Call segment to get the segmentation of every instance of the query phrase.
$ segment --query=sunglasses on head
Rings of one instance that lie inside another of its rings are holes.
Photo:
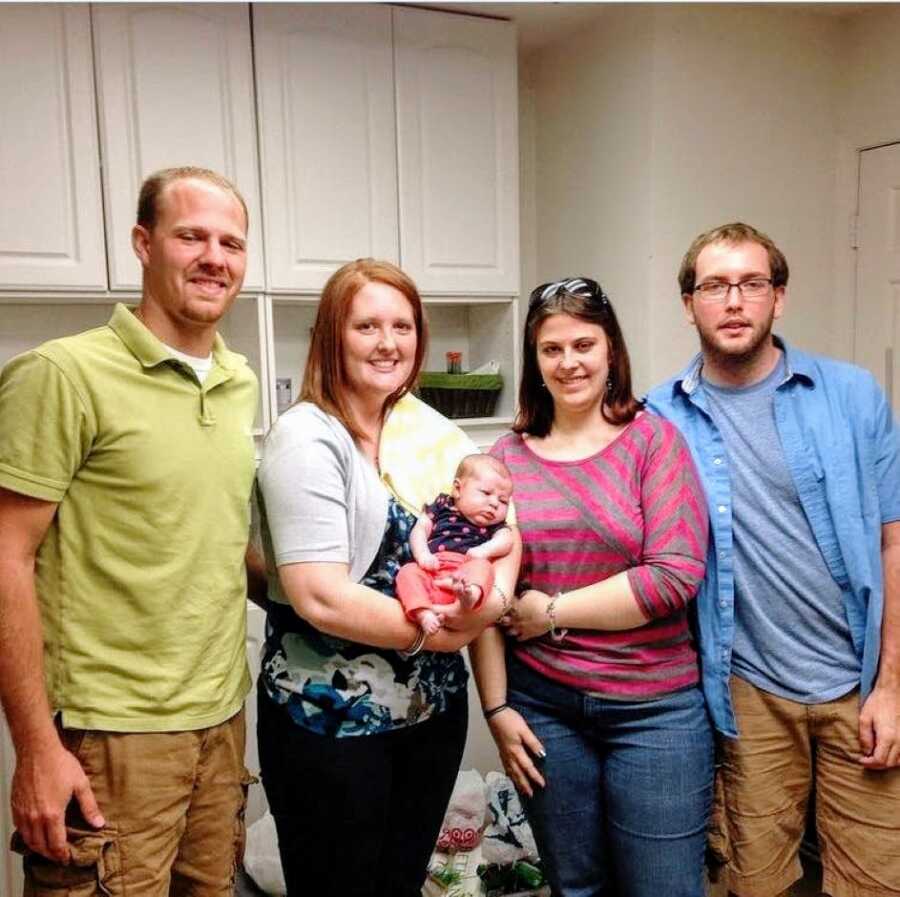
[[[594,279],[578,277],[580,278],[566,278],[561,280],[540,285],[531,293],[529,301],[529,309],[549,300],[562,293],[567,293],[577,297],[600,302],[604,306],[609,306],[609,300],[599,284]]]

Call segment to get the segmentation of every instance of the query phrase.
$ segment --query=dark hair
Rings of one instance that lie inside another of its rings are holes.
[[[684,257],[679,270],[678,279],[681,295],[689,295],[694,292],[696,285],[696,264],[698,256],[707,245],[720,242],[735,245],[748,242],[759,244],[766,249],[769,261],[773,288],[787,286],[789,274],[788,264],[783,253],[768,236],[755,228],[742,222],[732,222],[702,233],[693,242]]]
[[[629,356],[622,332],[609,299],[598,286],[597,296],[577,295],[561,288],[544,299],[542,292],[546,291],[544,286],[537,288],[532,294],[525,323],[522,358],[522,372],[519,390],[519,407],[513,427],[514,432],[525,433],[538,437],[546,436],[551,430],[554,417],[553,397],[544,386],[537,359],[537,335],[540,327],[546,319],[554,315],[563,314],[600,326],[606,335],[609,358],[609,382],[611,386],[602,400],[601,411],[604,420],[612,424],[629,423],[644,406],[633,394]]]
[[[148,231],[152,231],[157,222],[159,211],[159,198],[169,185],[180,180],[193,179],[205,181],[233,195],[241,205],[245,218],[245,226],[249,229],[249,216],[246,202],[233,183],[223,176],[209,169],[190,166],[184,166],[164,169],[154,172],[145,179],[140,189],[137,211],[137,223]]]
[[[349,385],[343,359],[343,345],[344,331],[354,297],[368,282],[380,282],[395,288],[408,300],[412,308],[417,340],[412,370],[402,385],[385,400],[381,415],[386,416],[390,408],[415,384],[427,350],[428,334],[421,298],[413,281],[393,263],[365,257],[346,264],[331,275],[324,288],[319,303],[298,401],[309,401],[340,421],[356,441],[364,436],[354,420],[347,397]]]

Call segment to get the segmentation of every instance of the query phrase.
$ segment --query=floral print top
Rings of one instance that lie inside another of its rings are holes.
[[[468,675],[461,654],[424,652],[405,660],[397,651],[364,645],[321,633],[297,615],[291,607],[272,603],[268,610],[261,682],[270,698],[284,706],[295,723],[317,733],[337,737],[368,735],[402,728],[425,720],[445,710],[455,696],[465,694]],[[408,538],[416,519],[391,496],[382,544],[362,583],[384,594],[386,600],[395,600],[394,581],[400,566],[412,560]]]

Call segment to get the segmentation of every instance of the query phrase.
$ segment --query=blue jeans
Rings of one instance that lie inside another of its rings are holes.
[[[702,694],[696,687],[649,701],[620,701],[591,696],[551,681],[508,657],[508,702],[521,714],[544,747],[547,757],[539,764],[547,787],[536,788],[533,798],[522,797],[555,897],[701,897],[704,893],[704,858],[713,784],[713,737]]]

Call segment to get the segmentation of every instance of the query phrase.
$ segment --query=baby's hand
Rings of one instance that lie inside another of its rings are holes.
[[[475,558],[485,558],[489,557],[489,553],[484,544],[472,547],[468,549],[466,553],[468,557]]]
[[[443,622],[443,616],[429,609],[425,608],[418,611],[416,615],[418,626],[428,635],[432,635],[442,628]]]
[[[436,571],[439,567],[439,563],[437,558],[432,552],[424,552],[417,559],[418,565],[423,569],[429,571]]]

